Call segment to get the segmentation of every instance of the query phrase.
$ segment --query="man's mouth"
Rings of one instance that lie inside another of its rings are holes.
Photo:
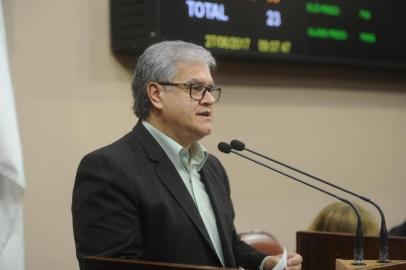
[[[197,115],[201,116],[208,117],[211,115],[210,111],[205,111],[197,113]]]

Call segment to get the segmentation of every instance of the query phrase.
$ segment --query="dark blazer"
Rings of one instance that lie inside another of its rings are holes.
[[[188,191],[172,163],[158,143],[139,121],[132,131],[114,143],[86,155],[79,164],[73,192],[72,206],[73,228],[77,255],[80,265],[82,257],[95,255],[202,265],[221,266],[201,217]],[[211,154],[199,173],[209,195],[217,221],[226,267],[257,268],[266,255],[258,252],[240,240],[233,225],[234,211],[230,196],[230,189],[226,172],[218,160]]]
[[[406,220],[405,222],[390,229],[389,234],[389,235],[394,236],[401,236],[405,237],[406,235]]]

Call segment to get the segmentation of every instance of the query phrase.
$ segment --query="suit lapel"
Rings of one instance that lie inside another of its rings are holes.
[[[231,235],[226,226],[227,222],[225,219],[225,216],[219,207],[223,205],[221,195],[217,192],[218,188],[216,188],[216,182],[220,181],[214,177],[212,173],[204,166],[200,172],[201,178],[205,186],[207,192],[209,196],[211,203],[216,219],[217,227],[219,231],[225,264],[227,266],[235,266],[236,264],[234,257],[234,253],[231,247],[233,246],[232,241],[233,240],[226,236]]]
[[[199,212],[190,194],[176,170],[170,161],[168,159],[168,162],[164,161],[159,162],[156,171],[157,174],[162,183],[163,183],[179,204],[184,210],[197,228],[204,237],[211,248],[215,253],[215,250],[206,228]]]
[[[163,150],[150,133],[145,129],[140,120],[134,128],[134,134],[143,147],[147,155],[152,161],[156,163],[156,174],[164,186],[168,189],[169,193],[173,196],[180,206],[186,213],[198,230],[203,236],[215,254],[214,247],[207,231],[199,212],[190,194],[178,173],[172,163]]]

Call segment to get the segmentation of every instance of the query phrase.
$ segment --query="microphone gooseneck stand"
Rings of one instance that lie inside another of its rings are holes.
[[[242,151],[245,150],[253,154],[292,170],[309,177],[313,179],[335,188],[341,191],[345,192],[373,205],[377,209],[379,213],[381,218],[381,222],[379,238],[379,258],[378,262],[383,263],[390,263],[389,256],[388,234],[387,230],[385,217],[383,212],[381,208],[374,202],[368,198],[364,196],[355,193],[349,190],[310,174],[279,161],[272,158],[259,153],[250,149],[246,148],[244,143],[238,140],[231,140],[230,144],[232,148],[238,151]]]
[[[354,259],[352,263],[354,265],[366,265],[363,262],[363,258],[364,254],[363,249],[363,238],[364,240],[363,232],[363,228],[360,214],[357,208],[348,200],[308,183],[272,167],[259,161],[238,152],[234,151],[230,145],[224,142],[220,142],[218,145],[218,149],[222,152],[227,154],[232,153],[244,158],[264,167],[287,177],[319,191],[326,194],[331,196],[351,206],[355,212],[357,217],[357,226],[355,234],[354,249]]]

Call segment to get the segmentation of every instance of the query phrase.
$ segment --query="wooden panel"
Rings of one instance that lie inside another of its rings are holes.
[[[316,270],[320,269],[327,270],[335,270],[335,261],[337,258],[350,260],[354,258],[354,234],[336,233],[318,232],[298,231],[296,237],[296,251],[303,256],[303,261],[302,270]],[[389,237],[389,258],[393,260],[406,260],[406,237]],[[365,236],[364,241],[364,259],[374,260],[378,259],[379,247],[379,238],[375,236]]]

